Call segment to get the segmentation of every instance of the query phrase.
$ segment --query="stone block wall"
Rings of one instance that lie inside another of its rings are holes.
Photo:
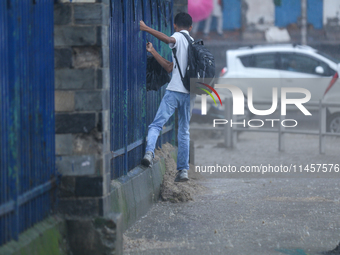
[[[60,188],[59,203],[60,213],[71,216],[101,216],[105,215],[103,198],[107,195],[110,178],[110,167],[109,163],[110,147],[109,116],[110,109],[109,96],[109,39],[108,34],[110,13],[109,0],[75,0],[71,2],[67,0],[55,1],[54,10],[55,28],[54,32],[55,44],[55,89],[56,153],[56,168],[62,175]]]
[[[59,212],[70,222],[96,218],[102,216],[106,217],[113,212],[120,213],[126,216],[127,212],[115,207],[114,201],[121,198],[117,197],[116,189],[111,187],[110,162],[112,155],[110,149],[110,85],[109,62],[109,34],[110,0],[59,0],[55,0],[54,10],[55,22],[54,38],[55,46],[55,81],[56,165],[57,169],[62,175],[59,191]],[[134,187],[129,186],[125,194],[133,194],[135,188],[138,192],[146,195],[139,194],[131,200],[138,202],[138,212],[146,212],[147,205],[140,201],[149,201],[150,187],[145,187],[145,174],[143,174],[138,183],[134,180]],[[174,15],[181,11],[187,11],[187,1],[179,0],[174,2]],[[136,213],[135,218],[142,215]],[[75,235],[81,240],[81,235]]]

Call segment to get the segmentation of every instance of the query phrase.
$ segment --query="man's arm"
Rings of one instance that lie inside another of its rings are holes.
[[[149,27],[141,20],[140,23],[140,30],[143,31],[147,32],[154,36],[158,39],[162,41],[167,44],[171,43],[175,44],[176,43],[176,39],[174,37],[170,37],[161,32],[160,32]]]
[[[160,65],[169,73],[172,72],[173,67],[173,63],[165,59],[161,56],[159,54],[154,48],[152,44],[153,43],[148,42],[146,47],[147,51],[151,53],[155,58]]]

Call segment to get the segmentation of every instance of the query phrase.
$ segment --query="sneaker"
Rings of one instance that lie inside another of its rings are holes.
[[[189,180],[188,175],[188,173],[186,169],[184,169],[182,170],[177,172],[177,173],[176,177],[174,181],[177,182],[184,182]]]
[[[142,160],[141,159],[141,164],[147,167],[152,166],[153,160],[153,153],[151,151],[147,151],[144,156]]]

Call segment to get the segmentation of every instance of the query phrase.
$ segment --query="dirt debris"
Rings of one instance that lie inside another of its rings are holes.
[[[171,153],[174,149],[171,144],[167,143],[167,144],[162,145],[162,149],[156,150],[155,154],[155,158],[164,157],[165,161],[166,171],[164,175],[163,182],[161,186],[161,192],[160,196],[163,201],[169,201],[173,203],[185,202],[193,200],[193,196],[205,190],[206,188],[197,182],[200,179],[204,177],[201,174],[196,172],[194,166],[190,164],[190,169],[188,172],[189,177],[189,181],[180,183],[174,182],[175,177],[177,172],[177,165],[174,159],[172,158]]]

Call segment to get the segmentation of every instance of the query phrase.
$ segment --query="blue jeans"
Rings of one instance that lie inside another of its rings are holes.
[[[176,108],[178,108],[178,145],[177,166],[177,170],[181,170],[185,169],[189,170],[189,154],[190,138],[189,127],[191,114],[190,107],[190,103],[194,103],[194,96],[192,96],[190,101],[190,94],[166,90],[164,97],[163,97],[155,117],[154,121],[149,125],[148,138],[147,142],[146,151],[150,151],[154,153],[155,146],[160,132],[165,124],[168,120],[174,113]]]

